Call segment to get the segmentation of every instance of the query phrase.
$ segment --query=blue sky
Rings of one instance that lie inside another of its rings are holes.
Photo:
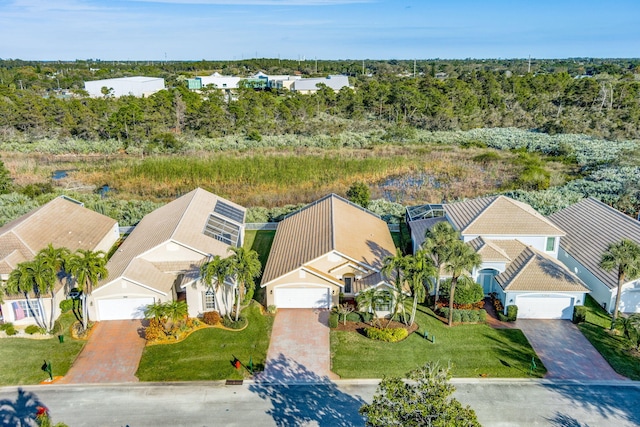
[[[484,58],[640,57],[640,1],[636,0],[437,0],[91,0],[0,0],[0,58],[56,60],[93,59],[112,60],[214,60],[264,57],[290,59],[393,59]]]

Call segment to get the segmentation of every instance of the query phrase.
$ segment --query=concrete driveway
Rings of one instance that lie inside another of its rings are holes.
[[[119,320],[117,321],[103,321],[96,324],[85,346],[75,361],[66,376],[58,382],[65,384],[112,383],[136,382],[139,380],[135,375],[145,344],[142,320]]]
[[[264,373],[259,374],[258,381],[277,383],[309,383],[326,382],[332,379],[336,379],[339,377],[330,371],[330,342],[328,322],[329,311],[320,309],[279,309],[274,320]]]
[[[548,371],[545,378],[554,379],[589,380],[622,380],[627,379],[616,373],[606,361],[570,320],[541,320],[523,319],[516,322],[516,327],[522,330]]]

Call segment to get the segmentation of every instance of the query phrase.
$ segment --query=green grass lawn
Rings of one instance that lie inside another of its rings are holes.
[[[254,250],[258,253],[261,264],[261,274],[255,281],[256,285],[255,286],[254,299],[262,304],[266,301],[264,293],[264,289],[260,288],[260,280],[266,264],[275,235],[276,230],[245,230],[245,238],[244,245],[245,249],[250,249]]]
[[[231,365],[235,356],[244,364],[248,364],[251,358],[254,366],[260,369],[264,367],[274,317],[264,316],[260,313],[260,307],[255,303],[243,311],[243,315],[247,316],[249,323],[246,329],[239,331],[231,331],[215,328],[203,329],[193,333],[184,341],[173,344],[149,346],[145,348],[138,369],[137,375],[140,381],[182,381],[205,380],[240,379],[247,374],[245,370],[237,370]]]
[[[69,312],[62,315],[60,319],[64,333],[64,343],[60,343],[57,337],[39,340],[24,338],[7,338],[0,340],[0,386],[36,384],[48,378],[48,374],[40,369],[46,359],[52,366],[52,375],[57,376],[65,375],[83,347],[85,342],[72,339],[69,333],[69,327],[75,320],[73,313]]]
[[[584,305],[588,308],[586,322],[578,325],[579,328],[584,335],[613,368],[616,372],[633,380],[640,380],[640,359],[630,354],[629,349],[631,345],[627,339],[622,336],[617,336],[613,335],[608,332],[611,322],[611,316],[604,310],[588,295]]]
[[[434,317],[430,309],[419,306],[416,321],[420,326],[419,332],[410,335],[406,340],[396,343],[387,343],[371,340],[354,332],[331,331],[332,370],[343,378],[378,378],[384,375],[401,376],[416,367],[428,361],[437,361],[445,367],[451,361],[453,377],[528,377],[532,358],[535,357],[537,367],[532,376],[542,377],[546,370],[521,331],[514,329],[495,329],[483,324],[458,325],[450,328]],[[421,337],[425,330],[431,335],[435,335],[435,344]]]

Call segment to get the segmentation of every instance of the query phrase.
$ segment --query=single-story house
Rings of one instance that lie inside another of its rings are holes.
[[[228,257],[231,246],[241,246],[244,238],[244,222],[246,210],[240,206],[199,188],[190,192],[145,216],[126,239],[107,264],[109,276],[98,284],[89,299],[90,317],[98,321],[142,318],[146,305],[177,300],[186,300],[190,317],[196,317],[207,311],[222,311],[224,307],[216,307],[216,297],[200,281],[200,266],[214,256]],[[233,287],[226,283],[220,289],[220,298],[224,292],[233,297]]]
[[[518,318],[568,319],[572,317],[574,305],[583,305],[588,288],[557,259],[560,238],[565,235],[564,231],[526,204],[504,196],[494,196],[434,206],[443,212],[436,214],[424,208],[424,214],[413,216],[414,220],[408,222],[412,234],[414,248],[420,247],[424,241],[424,232],[438,222],[446,220],[460,233],[464,242],[472,246],[482,256],[482,265],[470,273],[472,277],[483,286],[485,294],[496,293],[504,306],[518,305]],[[422,210],[413,209],[414,214]]]
[[[395,254],[395,247],[387,224],[377,215],[335,194],[330,194],[291,214],[279,223],[262,278],[261,287],[265,289],[267,305],[274,305],[279,308],[330,308],[338,304],[340,294],[351,299],[362,291],[370,288],[391,286],[381,272],[384,259],[388,256]]]
[[[60,196],[27,214],[4,225],[0,230],[0,279],[6,280],[19,263],[31,261],[39,251],[51,244],[55,248],[65,247],[73,252],[79,249],[108,252],[119,238],[119,230],[117,221],[86,208],[79,202],[64,196]],[[1,307],[4,321],[22,325],[35,323],[33,313],[28,307],[26,299],[22,295],[4,296],[4,302]],[[48,319],[50,315],[50,298],[41,298],[42,306],[32,304],[32,309],[44,312]],[[63,283],[58,282],[56,294],[56,303],[64,299],[68,291]],[[54,319],[59,315],[59,306],[55,304]]]
[[[640,245],[640,222],[593,198],[588,198],[548,216],[552,222],[567,232],[560,243],[559,259],[572,271],[581,278],[590,290],[590,295],[609,312],[613,311],[618,287],[617,270],[607,271],[600,268],[600,260],[608,245],[624,239],[629,239]],[[640,313],[640,279],[626,281],[622,286],[620,311],[627,313]]]

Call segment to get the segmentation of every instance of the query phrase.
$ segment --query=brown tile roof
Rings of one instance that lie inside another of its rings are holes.
[[[599,267],[600,260],[608,245],[627,237],[640,245],[640,222],[593,198],[587,198],[558,212],[552,214],[549,218],[552,222],[563,228],[567,234],[560,241],[560,247],[578,261],[603,283],[611,289],[615,289],[617,285],[617,275],[616,271],[607,272]]]
[[[528,291],[551,292],[588,292],[589,290],[577,277],[570,272],[558,261],[539,252],[531,247],[526,247],[508,266],[506,270],[494,278],[505,291]]]
[[[292,214],[279,223],[262,279],[262,286],[279,277],[305,264],[334,250],[354,260],[365,264],[376,269],[380,269],[384,258],[395,253],[395,247],[386,223],[376,215],[332,193]]]
[[[464,235],[498,235],[521,236],[526,235],[563,236],[564,232],[530,206],[526,204],[504,196],[493,196],[443,205],[451,224]]]
[[[480,254],[483,262],[509,262],[512,260],[505,251],[504,249],[497,245],[491,240],[486,240],[482,237],[478,237],[468,242],[468,244],[479,254]]]
[[[206,236],[202,233],[210,214],[213,210],[217,201],[221,200],[230,205],[236,207],[244,212],[245,208],[221,198],[202,189],[198,188],[159,208],[145,216],[135,228],[108,262],[107,267],[109,274],[108,278],[100,282],[99,286],[106,284],[119,277],[136,277],[144,283],[155,288],[154,280],[150,277],[145,279],[144,275],[135,270],[141,265],[133,262],[136,258],[166,242],[172,241],[200,252],[205,256],[209,254],[227,256],[229,246],[214,238]],[[158,279],[160,287],[164,286],[162,280]],[[152,265],[155,271],[162,272]]]
[[[0,230],[0,260],[5,260],[11,256],[13,261],[21,259],[19,262],[32,259],[38,251],[51,244],[55,247],[65,247],[73,252],[78,249],[93,250],[98,245],[117,223],[115,220],[93,211],[63,197],[58,197],[37,209],[4,225]]]

